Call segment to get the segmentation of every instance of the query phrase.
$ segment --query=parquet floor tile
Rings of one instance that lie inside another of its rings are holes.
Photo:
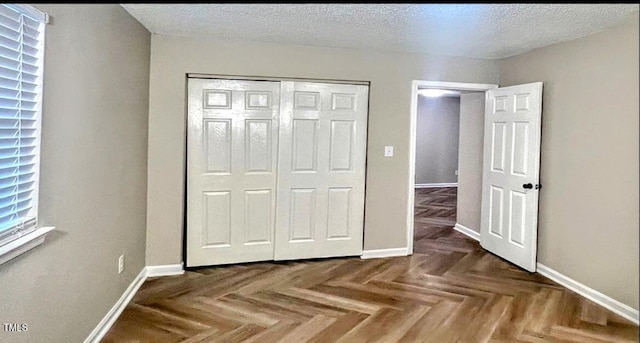
[[[529,273],[481,249],[478,243],[453,230],[456,219],[456,188],[434,188],[416,190],[416,207],[414,256],[365,260],[356,257],[301,261],[240,264],[187,271],[184,275],[152,278],[146,281],[103,340],[104,343],[139,342],[185,343],[208,342],[315,342],[437,342],[638,342],[638,327],[628,321],[538,274]]]

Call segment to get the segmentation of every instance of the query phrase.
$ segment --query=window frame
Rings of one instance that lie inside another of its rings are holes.
[[[55,229],[54,227],[43,227],[39,225],[38,220],[41,150],[42,125],[44,82],[44,65],[46,33],[46,26],[49,22],[49,18],[48,14],[37,9],[32,6],[24,4],[0,4],[5,7],[18,13],[24,17],[28,17],[32,20],[43,23],[40,46],[42,50],[39,53],[42,59],[39,61],[39,69],[36,75],[40,78],[39,90],[37,88],[36,95],[39,91],[39,101],[35,108],[36,112],[34,128],[35,132],[34,152],[35,158],[33,194],[31,197],[32,203],[32,210],[35,220],[35,224],[33,228],[23,229],[19,226],[24,225],[24,221],[19,225],[13,228],[13,233],[6,233],[3,237],[4,242],[0,242],[0,265],[30,250],[43,243],[48,233]],[[20,36],[21,41],[24,33]]]

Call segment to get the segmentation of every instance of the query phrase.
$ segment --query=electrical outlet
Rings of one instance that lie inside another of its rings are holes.
[[[125,267],[124,262],[125,264],[125,257],[126,256],[122,255],[119,257],[118,264],[118,272],[119,274],[123,272]]]
[[[454,173],[456,175],[458,175],[458,170],[455,170]]]
[[[394,154],[394,147],[392,146],[385,146],[384,152],[384,156],[387,157],[392,157]]]

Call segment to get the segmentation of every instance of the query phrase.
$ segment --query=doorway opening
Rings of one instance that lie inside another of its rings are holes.
[[[450,235],[454,228],[470,236],[479,234],[480,225],[483,133],[484,127],[485,91],[499,87],[492,84],[482,84],[422,81],[412,81],[412,92],[410,159],[409,212],[407,225],[408,253],[413,254],[415,245],[419,254],[421,245],[430,245],[431,239]],[[465,209],[458,214],[459,204]]]
[[[414,232],[414,253],[426,253],[445,239],[449,240],[451,234],[455,234],[452,229],[456,224],[458,181],[459,150],[461,114],[461,96],[463,92],[455,90],[431,89],[419,89],[418,94],[416,136],[416,158]],[[478,97],[484,98],[484,92],[473,92]],[[482,129],[482,125],[474,122],[477,126],[474,131]]]

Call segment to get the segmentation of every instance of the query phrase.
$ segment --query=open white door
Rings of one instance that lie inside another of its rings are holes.
[[[542,82],[531,83],[486,91],[483,169],[481,230],[481,245],[489,251],[531,272],[536,271],[537,232],[540,146],[542,98]]]
[[[361,255],[363,240],[364,197],[368,94],[368,86],[339,84],[296,82],[282,82],[281,95],[282,113],[280,119],[280,134],[278,164],[278,188],[276,222],[275,260]]]

